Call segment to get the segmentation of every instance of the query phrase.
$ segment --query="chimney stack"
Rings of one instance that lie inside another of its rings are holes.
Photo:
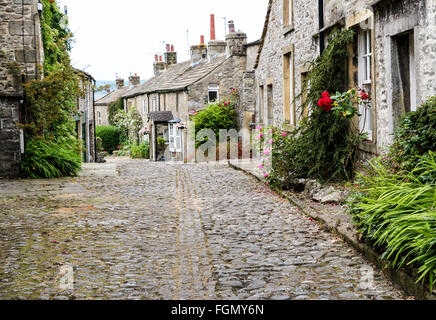
[[[214,14],[211,14],[210,19],[211,19],[210,32],[210,39],[211,41],[215,41],[216,40],[215,25],[215,19]]]
[[[166,69],[172,65],[177,64],[177,54],[178,53],[174,52],[174,45],[168,44],[167,45],[167,51],[165,54]]]
[[[140,84],[140,76],[139,76],[135,73],[132,77],[132,74],[129,78],[129,84],[132,86],[136,86]]]
[[[211,18],[210,33],[211,34],[209,43],[208,44],[208,59],[210,60],[217,56],[218,55],[225,53],[226,49],[226,42],[222,41],[217,41],[216,39],[215,26],[215,19],[214,14],[211,14]]]
[[[245,45],[247,42],[247,34],[240,31],[236,32],[235,31],[234,21],[229,21],[229,33],[226,38],[227,46],[227,53],[228,55],[239,56],[246,56],[246,49]]]
[[[230,21],[228,22],[229,28],[229,32],[230,34],[235,33],[235,30],[234,21]]]
[[[191,46],[191,61],[193,64],[203,59],[207,58],[207,47],[204,42],[204,35],[201,35],[200,40],[200,44],[198,45]]]
[[[117,78],[116,81],[116,88],[119,89],[123,88],[124,86],[124,79],[120,78]]]
[[[166,65],[165,67],[165,62],[162,62],[162,56],[157,54],[155,56],[155,61],[153,65],[153,67],[154,75],[157,76],[163,72],[165,71]]]

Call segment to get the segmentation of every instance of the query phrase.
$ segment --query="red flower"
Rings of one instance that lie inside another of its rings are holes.
[[[330,99],[329,94],[326,90],[323,94],[322,92],[322,97],[318,102],[318,106],[322,108],[323,110],[327,112],[331,111],[332,107],[332,102],[333,102],[331,98]]]
[[[361,96],[362,100],[369,100],[370,99],[369,95],[363,92],[362,91]]]

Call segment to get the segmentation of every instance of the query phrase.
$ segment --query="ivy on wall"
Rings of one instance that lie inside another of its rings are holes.
[[[295,178],[314,178],[323,181],[345,180],[353,178],[354,168],[358,146],[364,137],[355,126],[352,120],[342,117],[335,116],[331,113],[326,112],[318,106],[318,102],[324,92],[341,92],[345,90],[346,63],[348,56],[348,46],[353,39],[355,33],[351,30],[334,30],[329,40],[328,46],[321,56],[311,63],[306,79],[303,85],[302,92],[307,92],[307,99],[302,102],[302,108],[311,108],[310,116],[303,119],[297,129],[292,133],[285,135],[278,134],[275,140],[276,147],[272,155],[273,159],[273,165],[269,180],[270,184],[282,188],[289,188]],[[302,99],[302,93],[295,99]]]
[[[44,48],[44,71],[46,75],[56,70],[70,65],[70,60],[69,53],[72,47],[73,36],[68,27],[68,21],[67,16],[62,13],[55,2],[51,3],[47,0],[41,0],[43,6],[43,10],[41,16],[41,31]]]

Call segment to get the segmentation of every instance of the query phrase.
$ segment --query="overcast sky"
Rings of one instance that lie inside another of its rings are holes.
[[[163,1],[153,0],[58,0],[60,7],[67,5],[70,27],[75,37],[75,42],[72,54],[73,65],[92,74],[96,80],[115,80],[116,73],[127,80],[130,73],[138,73],[142,79],[149,79],[153,74],[154,53],[164,53],[164,41],[175,45],[175,49],[178,53],[178,62],[188,60],[188,33],[189,35],[189,45],[199,44],[201,35],[205,35],[206,43],[210,37],[210,14],[215,14],[217,39],[224,40],[224,16],[228,20],[234,20],[236,29],[247,33],[249,42],[257,40],[261,37],[268,0],[169,0]]]

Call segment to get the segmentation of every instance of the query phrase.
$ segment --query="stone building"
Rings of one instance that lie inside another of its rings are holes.
[[[349,46],[350,57],[346,69],[346,85],[351,88],[364,88],[372,94],[371,108],[359,107],[362,116],[358,119],[361,131],[368,133],[368,138],[361,146],[362,156],[368,156],[381,151],[392,142],[392,135],[398,117],[406,112],[414,110],[429,96],[436,94],[436,37],[434,33],[436,29],[436,13],[434,0],[360,0],[270,0],[268,7],[262,38],[255,64],[257,95],[256,120],[258,124],[291,127],[296,126],[301,117],[307,115],[309,110],[301,110],[301,100],[293,99],[301,93],[302,84],[307,74],[307,62],[313,61],[326,47],[329,33],[334,27],[354,29],[356,33],[354,43]]]
[[[129,85],[125,86],[125,80],[121,78],[116,78],[116,89],[95,102],[96,114],[96,126],[106,126],[110,125],[109,122],[109,105],[121,99],[123,95],[136,86],[140,86],[140,77],[136,74],[129,77]]]
[[[24,99],[22,83],[41,77],[41,70],[37,67],[43,63],[43,48],[40,30],[40,8],[37,0],[18,1],[14,0],[0,0],[0,145],[0,177],[16,177],[18,173],[18,164],[24,151],[24,140],[21,132],[15,124],[22,121],[23,114],[22,109]]]
[[[96,81],[90,74],[80,70],[75,70],[81,79],[81,85],[84,92],[84,96],[79,98],[77,102],[78,109],[78,113],[74,118],[76,125],[76,130],[77,138],[83,142],[82,162],[92,163],[96,162],[96,154],[97,156],[95,133],[96,126],[95,121],[94,94],[93,88]]]
[[[155,76],[142,85],[127,92],[124,96],[126,109],[136,108],[142,116],[150,131],[150,147],[152,160],[174,159],[179,160],[187,160],[187,134],[186,125],[189,119],[189,115],[206,108],[209,103],[219,100],[231,94],[233,88],[239,89],[241,95],[240,104],[237,111],[241,128],[248,127],[253,121],[255,102],[253,95],[248,93],[254,90],[254,70],[253,65],[254,57],[247,58],[247,53],[253,53],[255,57],[257,43],[247,44],[247,37],[245,33],[235,31],[233,22],[229,22],[229,33],[225,41],[215,40],[214,18],[212,14],[211,19],[211,33],[210,42],[206,46],[203,35],[200,40],[200,44],[191,47],[191,59],[181,63],[177,63],[177,56],[173,46],[169,45],[165,54],[165,60],[158,56],[155,57],[154,68]],[[157,137],[165,138],[167,142],[166,146],[157,146]],[[163,151],[167,148],[171,152],[165,157]]]

